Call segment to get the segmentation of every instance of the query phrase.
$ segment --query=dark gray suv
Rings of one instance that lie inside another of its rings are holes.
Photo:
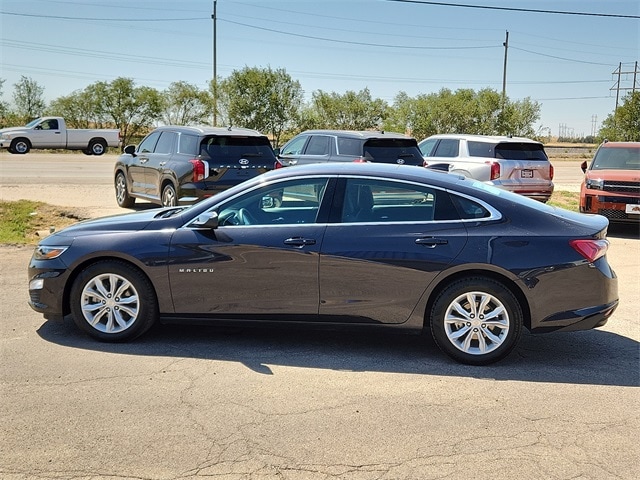
[[[423,166],[423,158],[415,139],[398,133],[375,131],[319,130],[308,130],[294,137],[281,148],[276,150],[278,161],[277,167],[311,163],[334,162],[367,162],[401,164]]]
[[[164,126],[154,129],[138,146],[132,145],[127,146],[115,165],[114,176],[116,199],[119,206],[126,208],[132,207],[137,197],[165,206],[191,204],[274,168],[276,159],[268,137],[254,130],[232,127],[225,128],[215,127]]]

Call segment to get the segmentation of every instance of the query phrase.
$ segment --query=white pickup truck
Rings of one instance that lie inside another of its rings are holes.
[[[32,149],[58,149],[81,150],[88,155],[102,155],[108,147],[117,147],[121,144],[120,132],[116,129],[67,129],[64,119],[60,117],[40,117],[23,126],[0,129],[0,148],[7,148],[10,153],[19,154],[26,154]]]

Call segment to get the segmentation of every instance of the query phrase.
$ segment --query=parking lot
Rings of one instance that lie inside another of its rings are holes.
[[[40,478],[183,479],[207,478],[312,479],[633,479],[640,465],[639,433],[640,245],[636,228],[611,228],[609,259],[619,278],[620,306],[606,326],[592,331],[533,336],[526,333],[513,354],[504,361],[484,368],[459,365],[444,357],[430,341],[420,337],[380,334],[158,326],[134,344],[101,344],[81,335],[70,321],[49,323],[29,308],[26,271],[32,247],[0,246],[1,375],[0,422],[0,477],[12,480]],[[20,156],[1,153],[1,199],[27,198],[82,209],[88,217],[125,212],[115,204],[111,175],[115,156],[31,154]],[[556,184],[575,192],[580,180],[579,162],[556,163]]]

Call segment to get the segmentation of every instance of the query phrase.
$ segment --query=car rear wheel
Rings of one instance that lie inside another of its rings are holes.
[[[507,356],[518,342],[522,332],[523,318],[522,309],[513,293],[504,285],[490,278],[472,277],[455,281],[446,287],[437,297],[430,312],[431,332],[436,343],[443,352],[459,362],[474,365],[483,365],[493,363]]]
[[[135,267],[120,261],[106,260],[91,265],[82,271],[73,284],[70,297],[72,315],[77,326],[92,337],[102,341],[118,342],[131,340],[146,332],[158,318],[157,298],[153,287],[148,279]]]
[[[162,202],[162,206],[167,207],[172,207],[177,205],[177,197],[175,189],[172,184],[168,184],[163,187],[161,199]]]
[[[115,182],[115,186],[116,200],[119,206],[123,208],[131,208],[135,203],[135,198],[131,197],[128,192],[127,183],[125,176],[121,171],[116,176]]]
[[[100,155],[104,154],[107,148],[106,142],[104,140],[100,139],[95,139],[97,140],[92,140],[89,145],[89,149],[93,155]]]

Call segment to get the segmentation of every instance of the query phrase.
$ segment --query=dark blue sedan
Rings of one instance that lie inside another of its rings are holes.
[[[30,306],[49,319],[60,319],[70,314],[79,328],[100,341],[126,341],[140,336],[157,321],[177,323],[310,324],[327,326],[382,327],[409,332],[430,330],[438,346],[455,360],[470,364],[487,364],[506,357],[518,342],[523,326],[533,332],[582,330],[603,326],[618,305],[617,279],[606,259],[608,220],[600,215],[584,215],[557,208],[471,180],[418,167],[360,163],[332,164],[298,166],[269,172],[191,206],[158,209],[82,222],[49,236],[38,245],[29,266]]]

